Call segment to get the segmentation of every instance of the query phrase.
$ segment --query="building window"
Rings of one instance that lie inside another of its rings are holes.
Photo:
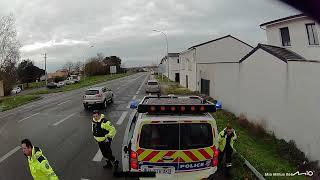
[[[289,31],[288,27],[283,27],[285,28],[280,28],[280,32],[282,41],[282,46],[291,46]]]
[[[179,63],[179,57],[177,60],[177,63]]]
[[[306,28],[308,37],[309,45],[319,45],[319,42],[317,33],[315,23],[309,23],[311,24],[306,24]]]

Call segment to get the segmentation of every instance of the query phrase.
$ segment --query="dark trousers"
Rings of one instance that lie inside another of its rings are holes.
[[[225,151],[220,151],[219,149],[219,152],[218,161],[220,169],[222,166],[222,162],[224,155],[226,155],[226,159],[224,160],[226,160],[226,164],[231,163],[233,150],[231,147],[227,147],[227,145],[224,150]]]
[[[114,162],[115,160],[115,158],[112,153],[111,146],[111,141],[105,142],[107,141],[102,141],[104,142],[98,142],[99,147],[103,155],[107,160],[107,161],[111,161]]]

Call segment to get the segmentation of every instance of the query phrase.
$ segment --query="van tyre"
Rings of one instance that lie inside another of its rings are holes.
[[[84,105],[86,104],[83,105],[85,110],[88,110],[89,106],[88,108],[88,105]]]

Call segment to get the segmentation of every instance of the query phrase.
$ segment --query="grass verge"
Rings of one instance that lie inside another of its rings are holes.
[[[45,81],[40,81],[42,82],[36,82],[28,83],[28,85],[27,87],[27,83],[24,83],[23,85],[24,89],[31,89],[43,87],[45,86]]]
[[[270,136],[253,136],[247,129],[242,127],[237,123],[237,119],[235,115],[229,112],[223,110],[219,110],[214,114],[217,124],[219,132],[226,126],[227,122],[230,122],[235,130],[238,136],[238,140],[235,144],[235,149],[249,161],[263,176],[266,173],[294,173],[298,169],[287,160],[278,155],[277,150],[277,146],[272,137]],[[232,172],[233,176],[237,179],[250,179],[244,168],[238,165],[235,165]],[[302,179],[306,178],[301,176],[287,177],[281,177],[266,177],[266,179]]]
[[[1,99],[0,102],[0,111],[4,111],[15,108],[16,107],[23,105],[32,101],[40,99],[40,96],[32,95],[23,95],[21,96],[15,96]]]
[[[46,89],[40,90],[30,93],[32,95],[46,94],[53,93],[69,91],[92,85],[119,78],[124,77],[130,75],[128,74],[116,74],[114,75],[104,75],[96,76],[86,77],[84,81],[83,78],[79,83],[68,85],[65,86],[60,88],[50,89]]]
[[[169,94],[186,95],[193,95],[198,93],[193,91],[192,91],[187,88],[183,87],[175,82],[171,81],[170,79],[165,76],[162,77],[161,75],[155,75],[155,78],[160,82],[161,88],[161,94]]]

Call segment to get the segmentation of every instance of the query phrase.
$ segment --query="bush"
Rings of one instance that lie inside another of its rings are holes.
[[[288,142],[287,142],[283,139],[281,139],[277,141],[277,151],[279,155],[288,160],[288,161],[296,166],[298,166],[304,162],[307,162],[308,160],[303,152],[299,150],[296,146],[295,142],[292,140],[291,140]]]

